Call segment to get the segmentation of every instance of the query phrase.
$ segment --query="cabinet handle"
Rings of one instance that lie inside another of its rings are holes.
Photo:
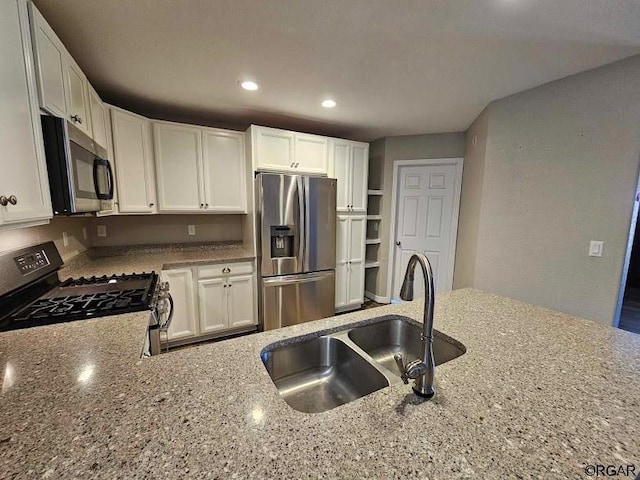
[[[0,205],[3,206],[7,206],[8,204],[8,199],[7,197],[3,195],[4,196],[0,196]]]
[[[8,202],[12,205],[16,205],[18,202],[17,197],[15,195],[11,195],[10,197],[9,195]]]
[[[154,206],[154,203],[150,203],[149,206],[152,207]]]
[[[299,163],[298,161],[295,165],[296,169],[297,168],[299,167]]]
[[[395,242],[396,246],[401,247],[401,241],[397,241]]]
[[[224,268],[223,268],[222,272],[225,273],[229,273],[231,272],[230,268],[226,267]]]
[[[71,115],[71,120],[73,120],[75,122],[82,124],[82,118],[77,115]]]

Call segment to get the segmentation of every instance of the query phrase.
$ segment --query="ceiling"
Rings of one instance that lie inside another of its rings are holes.
[[[143,114],[166,119],[243,129],[254,123],[363,140],[385,136],[464,131],[490,101],[560,78],[640,53],[640,2],[636,0],[186,0],[34,0],[104,100]],[[260,84],[260,90],[251,93],[238,87],[239,80],[252,79]],[[333,109],[323,109],[319,103],[330,96],[339,104]]]

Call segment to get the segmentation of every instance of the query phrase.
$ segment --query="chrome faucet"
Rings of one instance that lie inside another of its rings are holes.
[[[393,355],[401,374],[402,379],[406,385],[409,379],[414,379],[413,391],[421,397],[432,398],[435,392],[433,385],[435,373],[435,364],[433,352],[433,336],[434,288],[433,272],[428,258],[423,253],[415,253],[410,259],[405,274],[400,293],[401,299],[407,301],[413,300],[413,290],[414,274],[416,263],[420,263],[425,283],[425,299],[423,323],[423,330],[421,334],[421,359],[417,359],[405,364],[401,354]]]

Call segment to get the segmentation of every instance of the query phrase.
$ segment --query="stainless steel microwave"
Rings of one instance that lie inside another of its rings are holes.
[[[113,171],[105,149],[98,145],[89,137],[68,121],[57,117],[42,115],[41,118],[50,189],[54,215],[69,215],[110,209],[113,198],[113,188],[114,184]]]

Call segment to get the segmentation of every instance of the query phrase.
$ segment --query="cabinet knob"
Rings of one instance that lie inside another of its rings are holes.
[[[71,115],[70,119],[74,121],[74,122],[82,124],[82,118],[77,115]]]
[[[8,199],[7,197],[3,195],[4,196],[0,196],[0,205],[3,206],[7,206],[8,204]]]
[[[149,206],[149,207],[153,207],[154,205],[154,203],[150,203]]]
[[[202,202],[200,205],[200,208],[204,208],[204,204]]]
[[[296,162],[295,165],[296,168],[300,167],[299,166],[299,162]]]
[[[16,205],[18,202],[17,197],[15,195],[11,195],[10,197],[9,195],[8,202],[12,205]]]
[[[205,205],[205,208],[208,208],[209,206],[209,205],[207,202]]]

